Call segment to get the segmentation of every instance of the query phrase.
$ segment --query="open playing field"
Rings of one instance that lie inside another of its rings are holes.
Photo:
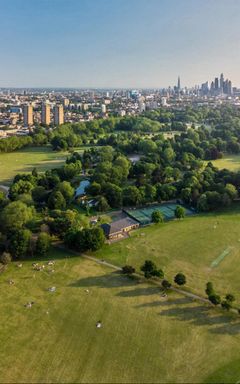
[[[66,159],[70,152],[56,152],[52,151],[51,147],[44,147],[32,147],[24,148],[20,150],[14,152],[8,153],[0,153],[0,185],[9,185],[14,177],[17,173],[26,173],[31,172],[35,166],[39,172],[41,172],[60,166],[64,163]],[[74,149],[79,152],[81,152],[85,149],[91,148],[89,146],[85,146]]]
[[[14,152],[8,153],[0,153],[0,184],[8,185],[17,173],[24,173],[31,172],[34,167],[40,172],[62,165],[68,155],[68,152],[56,152],[52,151],[51,147],[29,147]]]
[[[162,203],[164,204],[160,204],[144,208],[135,209],[131,209],[125,210],[129,216],[136,220],[142,225],[146,225],[151,223],[152,221],[152,213],[157,210],[161,212],[163,215],[165,220],[170,220],[174,218],[175,216],[175,210],[178,204],[170,203]],[[194,212],[190,210],[185,208],[185,210],[186,216],[191,215],[193,215]]]
[[[93,383],[173,383],[217,383],[221,382],[236,383],[240,378],[240,323],[238,318],[223,313],[175,294],[170,294],[167,299],[160,296],[158,288],[144,283],[139,284],[105,267],[79,257],[65,258],[68,254],[63,251],[54,251],[51,255],[56,261],[54,273],[32,271],[31,262],[24,262],[21,270],[13,262],[0,277],[1,296],[0,301],[1,322],[0,343],[0,382],[17,383],[46,383],[55,382],[68,383],[72,382]],[[24,308],[26,301],[35,301],[33,308]],[[47,291],[48,286],[56,286],[56,292],[52,293]],[[102,320],[102,328],[97,330],[96,325],[97,320]],[[8,285],[8,279],[14,279],[16,285]]]
[[[204,294],[206,281],[212,281],[219,292],[223,295],[229,292],[235,293],[238,305],[240,308],[240,285],[239,281],[240,271],[240,204],[234,204],[232,208],[221,213],[191,216],[179,221],[177,220],[167,222],[159,225],[155,225],[132,232],[130,238],[106,246],[101,250],[96,253],[98,257],[109,260],[113,263],[120,265],[130,264],[138,269],[146,259],[150,259],[156,262],[159,267],[163,268],[167,278],[171,280],[176,274],[181,271],[187,275],[187,286],[197,293]]]
[[[228,155],[226,155],[221,159],[210,161],[214,164],[213,165],[220,169],[224,169],[225,168],[230,170],[231,171],[239,171],[240,169],[240,155],[236,155],[230,154]]]

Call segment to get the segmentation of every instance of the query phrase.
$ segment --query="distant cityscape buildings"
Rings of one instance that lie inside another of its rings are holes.
[[[126,116],[136,116],[140,114],[148,114],[148,111],[153,111],[160,108],[183,108],[187,106],[209,105],[216,106],[222,103],[227,103],[240,108],[240,89],[232,86],[232,81],[222,73],[210,80],[190,88],[182,85],[182,80],[178,74],[175,85],[166,88],[144,89],[60,89],[49,88],[39,89],[0,88],[0,139],[14,135],[27,135],[41,124],[47,129],[52,129],[64,123],[70,123],[87,122],[96,119],[105,119],[111,116],[118,116],[122,117]]]
[[[32,105],[24,105],[23,110],[23,117],[24,127],[28,127],[33,125],[33,109]]]
[[[228,79],[224,80],[224,77],[223,72],[220,76],[220,78],[216,77],[211,83],[210,88],[209,87],[208,82],[202,84],[201,87],[201,91],[202,95],[209,95],[214,96],[227,95],[231,96],[233,93],[232,84],[231,80]]]
[[[56,125],[60,125],[64,123],[64,112],[63,105],[59,104],[60,105],[55,105],[54,108],[54,124]]]
[[[180,76],[178,76],[178,82],[177,87],[180,92],[181,87]]]
[[[50,110],[50,105],[47,103],[43,104],[42,105],[41,120],[42,124],[47,125],[49,125],[51,121]]]

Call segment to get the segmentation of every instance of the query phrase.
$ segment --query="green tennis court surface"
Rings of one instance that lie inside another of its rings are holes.
[[[176,207],[181,204],[169,203],[163,203],[165,204],[161,204],[149,207],[137,209],[129,209],[125,211],[129,216],[136,220],[142,225],[150,224],[152,221],[152,213],[157,210],[161,212],[164,216],[165,220],[170,220],[174,218],[175,216],[175,212],[174,214]],[[186,215],[191,215],[195,213],[191,210],[187,209],[185,207]]]

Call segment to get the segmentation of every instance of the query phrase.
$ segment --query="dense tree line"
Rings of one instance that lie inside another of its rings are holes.
[[[57,127],[45,127],[38,125],[30,135],[26,137],[16,136],[0,140],[0,152],[10,152],[28,145],[33,146],[51,144],[53,150],[64,150],[73,148],[80,145],[89,144],[110,145],[119,148],[126,153],[134,152],[141,147],[140,141],[144,135],[149,137],[149,145],[154,147],[154,142],[161,139],[161,133],[168,131],[176,131],[183,134],[180,139],[175,138],[171,144],[181,145],[183,151],[192,154],[198,158],[212,160],[221,157],[224,152],[239,153],[240,149],[240,112],[238,108],[231,106],[223,105],[217,108],[205,107],[198,107],[172,108],[168,109],[162,108],[152,111],[148,111],[139,116],[113,117],[78,123],[67,123]],[[147,144],[144,144],[143,152],[148,150]],[[191,133],[187,133],[190,125]]]
[[[228,206],[239,196],[240,184],[240,172],[232,172],[215,168],[209,160],[221,157],[225,151],[238,154],[240,146],[240,111],[231,107],[224,107],[213,109],[207,108],[176,110],[161,110],[147,113],[139,117],[113,118],[77,124],[67,124],[47,131],[42,127],[37,128],[33,136],[1,140],[0,144],[5,143],[5,150],[17,149],[19,145],[44,145],[49,142],[55,150],[73,148],[78,145],[93,142],[98,145],[85,150],[82,154],[75,152],[71,153],[63,166],[40,174],[34,169],[31,174],[17,174],[10,187],[8,199],[0,192],[0,253],[9,252],[13,257],[20,258],[35,252],[44,253],[40,248],[46,248],[48,243],[43,232],[52,237],[65,240],[68,245],[75,244],[74,248],[79,250],[94,249],[102,244],[103,234],[98,225],[94,231],[85,216],[79,214],[75,209],[75,190],[81,180],[87,178],[90,182],[85,200],[94,199],[98,210],[104,212],[111,208],[132,207],[176,199],[180,199],[186,205],[205,212]],[[164,128],[175,129],[177,122],[186,125],[191,120],[192,126],[186,130],[179,127],[179,134],[169,139],[163,135]],[[179,218],[184,217],[184,212],[179,207],[174,214]],[[156,213],[153,218],[155,222],[161,222],[162,218]],[[129,160],[129,154],[137,155],[137,159],[133,162]],[[32,232],[40,238],[37,244]],[[40,225],[46,226],[44,232]]]

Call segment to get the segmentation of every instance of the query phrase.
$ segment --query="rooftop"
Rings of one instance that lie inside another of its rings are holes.
[[[102,227],[104,231],[106,236],[108,236],[115,233],[120,232],[125,228],[126,228],[133,225],[139,225],[139,223],[135,220],[134,220],[129,217],[125,217],[125,218],[115,221],[109,224],[102,224]]]

